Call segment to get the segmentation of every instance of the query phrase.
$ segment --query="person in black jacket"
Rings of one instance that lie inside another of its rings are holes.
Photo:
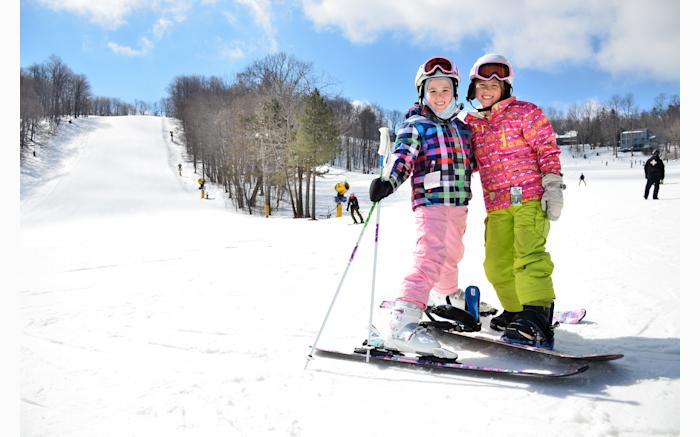
[[[355,217],[355,213],[357,213],[360,219],[360,223],[364,223],[364,221],[359,209],[359,203],[356,196],[352,192],[349,197],[348,207],[347,205],[346,210],[346,212],[349,207],[354,223],[356,224],[358,223]]]
[[[647,160],[644,167],[645,175],[647,180],[644,193],[644,198],[647,199],[652,185],[654,186],[653,199],[658,199],[659,186],[662,182],[665,176],[665,171],[664,164],[659,155],[659,150],[654,150],[652,157]]]

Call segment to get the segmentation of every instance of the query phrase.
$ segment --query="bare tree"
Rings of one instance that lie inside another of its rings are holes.
[[[35,132],[43,114],[40,100],[34,88],[35,82],[32,76],[28,73],[21,71],[20,74],[20,149],[24,149],[33,139]]]
[[[52,55],[49,60],[47,67],[49,78],[50,92],[50,100],[49,113],[54,126],[59,125],[61,116],[70,112],[66,110],[66,98],[68,85],[73,73],[70,69],[61,59],[54,55]]]
[[[341,151],[344,156],[344,165],[347,171],[353,171],[353,160],[351,154],[350,137],[353,127],[357,122],[358,116],[358,108],[346,99],[338,96],[329,100],[328,103],[332,109],[334,118],[334,123],[336,126],[341,139]]]
[[[401,124],[405,119],[405,114],[397,110],[390,110],[385,113],[385,117],[387,125],[391,133],[395,132],[397,126]]]
[[[75,119],[82,115],[88,115],[90,108],[91,88],[86,76],[82,74],[72,75],[72,82],[71,86],[72,92],[72,97],[71,101],[72,109],[72,114]]]
[[[375,106],[370,105],[363,108],[358,115],[358,122],[356,133],[356,137],[360,139],[361,149],[361,167],[363,173],[370,173],[371,169],[377,166],[376,144],[378,140],[378,128],[380,127],[381,119],[380,113]]]

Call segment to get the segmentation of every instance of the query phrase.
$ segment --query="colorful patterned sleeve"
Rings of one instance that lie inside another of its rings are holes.
[[[421,148],[420,133],[413,123],[408,122],[404,122],[398,130],[393,152],[395,159],[389,178],[395,190],[410,176],[413,171],[415,160],[419,153]]]
[[[542,174],[561,174],[561,166],[559,157],[560,150],[556,143],[556,134],[551,124],[540,108],[533,104],[532,107],[525,116],[523,127],[523,136],[536,153],[539,166]]]
[[[469,143],[470,145],[469,157],[470,163],[470,169],[472,174],[479,172],[478,163],[475,154],[475,146],[473,134],[474,130],[474,122],[469,114],[465,114],[464,116],[460,118],[463,122],[467,126],[470,133]]]

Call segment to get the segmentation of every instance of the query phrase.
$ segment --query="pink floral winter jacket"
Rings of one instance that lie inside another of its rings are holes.
[[[549,121],[537,105],[511,97],[493,105],[490,119],[486,120],[481,114],[474,112],[467,115],[464,121],[470,127],[477,169],[480,174],[485,204],[488,212],[508,208],[511,204],[511,187],[522,187],[522,202],[540,199],[544,191],[541,183],[542,175],[550,173],[561,174],[561,167],[559,157],[560,151],[556,143],[556,135]]]

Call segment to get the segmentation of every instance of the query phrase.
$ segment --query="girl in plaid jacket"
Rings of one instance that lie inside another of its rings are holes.
[[[415,80],[419,102],[409,110],[403,123],[399,126],[393,152],[393,165],[387,179],[376,178],[370,186],[370,200],[376,202],[391,194],[411,176],[412,205],[419,234],[414,255],[414,264],[402,283],[399,295],[394,304],[385,345],[403,351],[455,359],[454,352],[442,348],[439,342],[419,323],[432,290],[442,296],[450,296],[456,305],[464,302],[464,294],[458,287],[458,264],[464,253],[462,238],[466,229],[467,206],[471,196],[470,184],[473,159],[469,129],[457,116],[461,108],[456,102],[459,74],[454,64],[447,58],[438,57],[430,59],[419,67]]]

